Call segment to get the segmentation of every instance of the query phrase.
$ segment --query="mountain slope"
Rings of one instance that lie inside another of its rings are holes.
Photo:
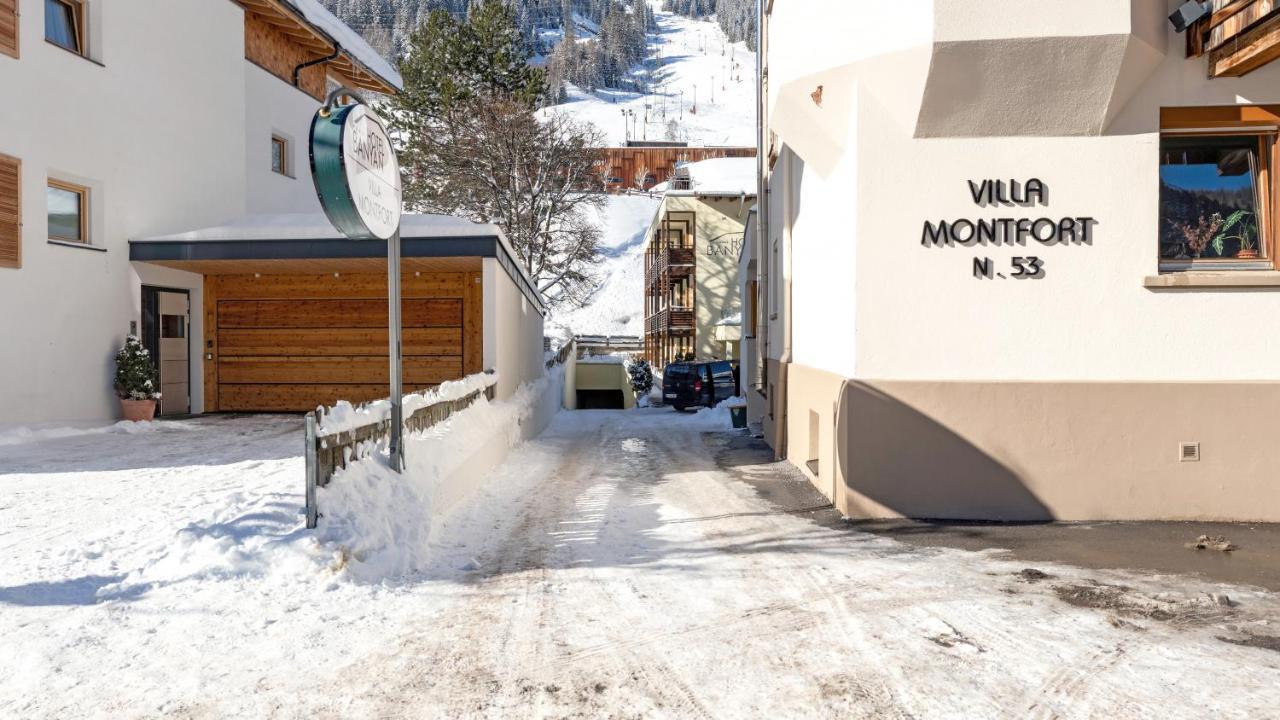
[[[649,60],[631,70],[644,78],[640,84],[650,90],[645,93],[603,87],[592,91],[570,85],[566,102],[543,109],[541,113],[566,112],[595,124],[605,133],[609,146],[622,146],[628,139],[682,141],[694,146],[755,145],[755,54],[742,42],[732,43],[715,21],[692,19],[655,8],[656,31],[650,35]]]

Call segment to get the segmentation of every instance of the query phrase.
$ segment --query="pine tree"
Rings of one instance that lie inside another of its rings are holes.
[[[117,369],[114,382],[114,388],[118,397],[127,400],[137,400],[156,399],[160,397],[158,389],[158,376],[148,350],[144,348],[136,336],[130,334],[116,356]]]

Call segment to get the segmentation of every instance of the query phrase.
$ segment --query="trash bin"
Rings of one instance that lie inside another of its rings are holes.
[[[744,429],[747,427],[746,406],[743,404],[729,406],[730,416],[731,414],[732,427],[736,429]]]

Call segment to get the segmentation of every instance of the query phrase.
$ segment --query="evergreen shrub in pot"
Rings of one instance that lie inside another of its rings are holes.
[[[161,395],[158,389],[158,375],[148,350],[144,348],[136,336],[129,335],[116,356],[117,367],[114,386],[125,419],[132,421],[148,421],[154,418],[157,402]]]

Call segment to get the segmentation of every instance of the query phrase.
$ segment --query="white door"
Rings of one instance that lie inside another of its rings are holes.
[[[189,382],[189,337],[190,319],[189,296],[185,293],[159,291],[157,295],[159,310],[159,367],[161,390],[160,413],[165,415],[190,413]]]

